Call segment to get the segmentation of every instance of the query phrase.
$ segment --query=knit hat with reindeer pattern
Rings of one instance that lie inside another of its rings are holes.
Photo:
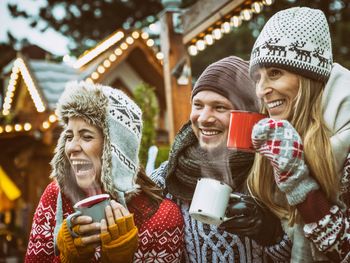
[[[58,102],[56,112],[61,122],[66,126],[70,117],[81,117],[84,121],[101,129],[104,139],[102,158],[101,182],[105,191],[111,195],[124,205],[126,205],[125,194],[136,192],[138,187],[135,183],[136,177],[139,170],[139,147],[141,139],[142,121],[142,116],[140,108],[125,94],[121,91],[110,87],[81,81],[68,83]],[[66,194],[70,189],[68,178],[70,166],[69,161],[64,152],[66,140],[65,132],[62,132],[59,139],[51,165],[53,169],[51,177],[56,178],[60,187]]]
[[[332,66],[332,52],[331,41],[328,24],[325,16],[321,10],[304,7],[294,7],[279,12],[272,16],[265,25],[255,43],[251,54],[250,67],[250,75],[259,67],[271,67],[275,66],[312,79],[325,82],[329,78]]]

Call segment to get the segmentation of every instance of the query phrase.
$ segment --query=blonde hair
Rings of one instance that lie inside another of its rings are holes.
[[[321,103],[324,87],[323,83],[300,76],[299,77],[299,88],[298,93],[293,102],[293,106],[289,110],[290,114],[289,121],[300,135],[304,145],[304,153],[305,161],[309,169],[310,175],[316,179],[319,184],[321,189],[326,195],[329,200],[333,200],[339,190],[339,182],[334,164],[334,159],[329,138],[329,132],[323,120],[322,107]],[[269,160],[261,155],[257,154],[250,174],[248,177],[248,186],[252,195],[256,197],[274,212],[280,218],[287,218],[292,226],[298,219],[298,215],[295,207],[289,206],[287,202],[283,202],[277,203],[274,194],[279,191],[274,180],[273,170]],[[262,112],[266,112],[265,108]]]

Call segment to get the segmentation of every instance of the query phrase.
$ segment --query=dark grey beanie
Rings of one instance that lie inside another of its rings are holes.
[[[248,73],[249,63],[238,57],[233,56],[229,56],[209,65],[202,73],[196,82],[192,91],[191,100],[199,91],[208,90],[218,93],[228,99],[233,105],[235,110],[242,110],[258,112],[260,104],[255,92],[255,86]]]

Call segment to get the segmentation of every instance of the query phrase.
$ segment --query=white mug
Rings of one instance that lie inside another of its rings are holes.
[[[240,199],[240,196],[232,193],[232,188],[228,185],[220,181],[214,179],[208,178],[202,178],[198,179],[194,194],[192,200],[189,212],[192,217],[197,220],[207,224],[219,225],[230,218],[225,217],[225,214],[230,198]]]

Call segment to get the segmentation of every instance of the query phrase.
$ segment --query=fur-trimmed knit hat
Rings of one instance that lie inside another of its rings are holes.
[[[329,78],[333,61],[332,56],[331,37],[330,39],[329,27],[325,16],[321,10],[304,7],[295,7],[278,12],[269,19],[262,30],[255,43],[251,54],[250,69],[251,74],[255,71],[257,67],[270,67],[275,66],[312,79],[325,82]]]
[[[228,99],[233,105],[236,110],[242,110],[259,112],[259,102],[255,92],[255,86],[248,73],[248,62],[241,59],[241,58],[233,56],[229,56],[211,64],[204,70],[194,85],[192,92],[191,99],[199,92],[205,90],[209,90],[217,93]]]
[[[125,204],[125,193],[135,192],[138,187],[135,183],[136,177],[139,170],[139,158],[138,158],[142,127],[142,116],[140,108],[125,94],[121,91],[107,86],[93,84],[81,81],[68,83],[58,102],[56,113],[62,123],[66,126],[70,117],[80,117],[90,124],[101,128],[104,138],[102,161],[101,182],[105,190],[123,204]],[[65,139],[64,132],[62,132],[51,164],[53,168],[52,177],[56,178],[59,184],[61,189],[64,189],[65,177],[70,166],[64,151],[65,145]]]

